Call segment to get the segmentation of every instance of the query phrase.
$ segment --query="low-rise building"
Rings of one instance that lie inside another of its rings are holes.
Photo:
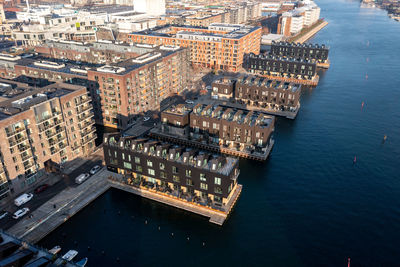
[[[152,136],[179,144],[183,144],[204,149],[215,152],[227,154],[247,158],[259,160],[265,160],[268,156],[271,149],[274,143],[272,136],[274,128],[275,117],[261,112],[226,106],[215,104],[198,104],[193,108],[181,104],[172,106],[165,110],[161,114],[161,124],[160,129],[153,129],[151,132]]]
[[[320,45],[316,44],[304,44],[285,42],[275,42],[273,41],[271,45],[271,51],[270,49],[271,55],[280,57],[293,58],[299,60],[315,60],[319,63],[323,63],[328,61],[329,48],[324,45],[325,44]]]
[[[54,164],[58,165],[76,158],[89,155],[95,148],[96,131],[94,125],[91,99],[85,87],[62,83],[53,83],[40,88],[4,79],[0,79],[0,119],[0,139],[4,141],[0,147],[0,175],[2,183],[0,193],[0,198],[4,199],[11,196],[16,196],[21,193],[31,189],[41,181],[47,164]]]
[[[206,152],[149,139],[130,137],[128,136],[124,137],[119,134],[109,134],[104,137],[103,149],[106,165],[110,169],[131,177],[136,184],[150,187],[163,192],[175,192],[179,199],[187,195],[198,200],[197,202],[207,205],[225,205],[231,200],[233,193],[238,185],[237,181],[239,174],[238,159],[219,155],[214,155]]]
[[[235,78],[224,77],[216,80],[212,83],[212,87],[211,98],[224,101],[227,100],[231,103],[241,104],[243,108],[247,108],[264,112],[275,115],[293,118],[297,115],[300,105],[301,85],[299,84],[277,80],[256,76],[242,74]]]
[[[257,55],[251,53],[245,55],[244,59],[243,68],[247,71],[254,74],[271,76],[287,78],[291,78],[303,80],[314,80],[317,76],[317,67],[315,59],[306,60],[302,59],[298,60],[293,58],[286,58],[272,55],[268,53]]]

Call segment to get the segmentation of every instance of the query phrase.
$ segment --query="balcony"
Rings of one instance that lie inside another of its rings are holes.
[[[53,122],[49,122],[48,124],[39,125],[39,127],[38,127],[40,132],[41,132],[52,129],[52,128],[57,126],[61,124],[63,121],[58,119],[54,119],[54,121]]]
[[[50,147],[51,146],[55,146],[53,145],[57,144],[66,139],[66,137],[62,135],[61,137],[53,138],[49,140]]]
[[[88,110],[92,109],[92,105],[88,104],[87,106],[81,106],[76,108],[77,115],[78,114],[80,114]]]
[[[85,121],[85,122],[81,124],[80,122],[78,125],[80,130],[81,130],[89,126],[94,124],[95,123],[94,119],[90,119],[92,120]]]
[[[91,98],[86,95],[85,97],[78,97],[80,98],[75,100],[76,107],[78,107],[86,103],[90,102]]]
[[[59,133],[63,132],[64,131],[63,128],[59,128],[57,129],[53,130],[55,131],[51,131],[47,130],[45,134],[48,139],[58,134]]]
[[[31,154],[23,154],[25,155],[21,155],[21,158],[23,162],[33,157],[32,156]]]
[[[21,135],[21,134],[18,136],[14,136],[16,137],[10,138],[8,139],[10,146],[11,147],[16,146],[18,144],[22,143],[24,141],[28,140],[28,137],[25,135]]]
[[[90,136],[88,135],[83,138],[82,139],[82,143],[81,141],[82,145],[83,145],[93,140],[97,137],[95,134],[93,134]]]
[[[7,137],[10,137],[16,135],[16,134],[21,132],[25,130],[25,127],[20,127],[16,128],[17,129],[11,131],[7,128],[5,129],[6,131]]]
[[[95,131],[96,130],[94,126],[93,126],[89,128],[84,129],[86,130],[81,131],[81,135],[82,139],[89,134]]]
[[[18,149],[20,153],[24,152],[30,148],[30,146],[26,145],[18,145]]]
[[[78,117],[78,121],[81,122],[86,119],[89,118],[91,118],[95,115],[91,112],[87,112],[82,114],[81,114],[76,117]]]

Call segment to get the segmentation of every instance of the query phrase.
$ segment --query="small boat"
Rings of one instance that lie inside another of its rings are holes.
[[[81,261],[76,262],[76,266],[77,265],[81,267],[84,267],[87,263],[88,262],[88,258],[86,257],[80,260]]]
[[[61,249],[61,247],[57,245],[58,246],[56,246],[49,250],[49,254],[50,253],[54,255],[58,253]]]
[[[75,250],[70,250],[61,258],[64,260],[70,261],[79,253]]]

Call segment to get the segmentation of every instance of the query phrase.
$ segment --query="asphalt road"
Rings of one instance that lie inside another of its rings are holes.
[[[22,218],[18,219],[13,219],[12,216],[14,212],[25,207],[29,207],[30,211],[27,215],[23,216],[29,216],[31,212],[35,210],[56,195],[65,189],[69,187],[74,187],[78,186],[75,182],[75,178],[82,173],[89,173],[90,169],[96,165],[100,165],[101,167],[102,160],[101,156],[95,156],[88,160],[82,165],[69,174],[68,176],[63,178],[55,184],[49,187],[44,191],[40,193],[36,194],[33,191],[34,197],[30,201],[19,207],[15,206],[14,204],[10,204],[10,205],[6,210],[9,214],[4,218],[0,220],[0,228],[4,230],[8,229],[18,222]]]

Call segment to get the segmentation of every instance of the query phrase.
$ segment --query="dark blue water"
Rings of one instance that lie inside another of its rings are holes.
[[[321,13],[330,24],[311,41],[330,45],[331,68],[321,75],[320,83],[317,88],[305,91],[302,97],[302,107],[295,121],[279,119],[276,127],[275,146],[269,161],[262,163],[242,160],[240,181],[244,186],[243,193],[232,215],[222,228],[208,223],[207,219],[168,207],[118,191],[109,191],[91,205],[39,243],[47,248],[59,244],[66,248],[77,248],[82,256],[89,256],[89,266],[202,266],[207,265],[232,266],[346,266],[348,257],[352,258],[352,266],[400,266],[400,67],[400,23],[388,18],[384,11],[376,9],[360,9],[358,1],[343,1],[327,0],[318,2],[322,9]],[[387,134],[387,141],[382,144],[383,136]],[[358,161],[353,165],[355,155]]]

